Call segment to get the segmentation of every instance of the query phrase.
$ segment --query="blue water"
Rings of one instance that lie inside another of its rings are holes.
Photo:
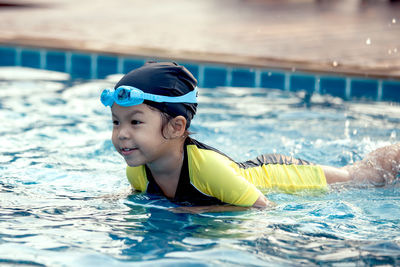
[[[400,264],[400,188],[398,184],[380,188],[339,185],[332,187],[327,194],[308,193],[293,195],[271,192],[265,194],[278,204],[273,210],[251,210],[240,212],[193,214],[175,214],[168,209],[176,206],[165,199],[139,194],[130,194],[124,172],[125,165],[122,159],[114,150],[110,139],[112,126],[109,111],[100,105],[98,98],[101,88],[111,86],[119,77],[91,81],[71,80],[67,74],[19,68],[0,68],[0,264],[19,264],[31,266],[129,266],[133,264],[145,266],[221,266],[351,265]],[[262,153],[278,152],[299,157],[321,164],[343,166],[361,158],[375,148],[400,141],[400,105],[383,102],[347,102],[327,96],[314,95],[310,102],[305,103],[303,93],[292,93],[276,90],[235,88],[201,89],[199,112],[192,125],[193,137],[219,149],[238,160],[244,160]]]

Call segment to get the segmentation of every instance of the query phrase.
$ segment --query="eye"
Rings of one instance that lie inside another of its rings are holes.
[[[118,126],[120,124],[118,120],[113,120],[113,124],[114,126]]]
[[[137,120],[132,120],[131,123],[133,125],[137,125],[143,123]]]

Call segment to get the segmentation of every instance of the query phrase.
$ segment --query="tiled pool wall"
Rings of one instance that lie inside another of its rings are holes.
[[[322,94],[327,94],[349,100],[359,98],[380,101],[391,101],[400,102],[400,80],[392,79],[379,79],[350,76],[312,73],[256,68],[234,67],[215,64],[202,64],[187,62],[178,62],[187,68],[197,78],[199,87],[213,88],[221,86],[271,88],[292,91],[306,91],[310,93],[316,92]],[[72,78],[93,79],[101,79],[111,74],[126,73],[133,69],[141,66],[149,59],[125,57],[112,55],[69,51],[12,46],[0,46],[0,66],[18,66],[36,68],[69,73]]]

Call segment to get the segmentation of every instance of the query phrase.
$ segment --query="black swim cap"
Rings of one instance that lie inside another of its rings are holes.
[[[123,85],[135,87],[146,93],[167,96],[179,96],[184,95],[195,89],[197,85],[197,81],[189,71],[185,67],[173,62],[149,62],[141,67],[133,70],[127,74],[115,85],[115,89]],[[190,122],[196,113],[197,103],[159,103],[145,100],[144,103],[160,110],[161,111],[166,113],[173,117],[180,115],[184,116],[187,121],[186,129],[190,126]]]

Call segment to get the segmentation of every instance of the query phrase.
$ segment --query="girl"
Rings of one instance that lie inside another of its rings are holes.
[[[150,193],[163,195],[172,201],[191,206],[207,206],[219,204],[230,204],[243,207],[267,207],[273,205],[259,189],[276,188],[288,192],[306,189],[327,189],[327,184],[352,181],[357,182],[368,182],[378,186],[394,181],[400,170],[400,143],[373,151],[363,160],[354,164],[340,168],[315,165],[306,161],[277,154],[262,155],[253,160],[237,163],[219,151],[189,137],[188,129],[197,109],[197,81],[189,71],[175,63],[157,63],[151,62],[127,74],[118,82],[113,90],[105,89],[100,99],[104,105],[111,107],[113,124],[112,142],[116,149],[124,158],[128,165],[127,176],[130,183],[135,190]],[[195,211],[204,211],[209,210],[202,208]]]

